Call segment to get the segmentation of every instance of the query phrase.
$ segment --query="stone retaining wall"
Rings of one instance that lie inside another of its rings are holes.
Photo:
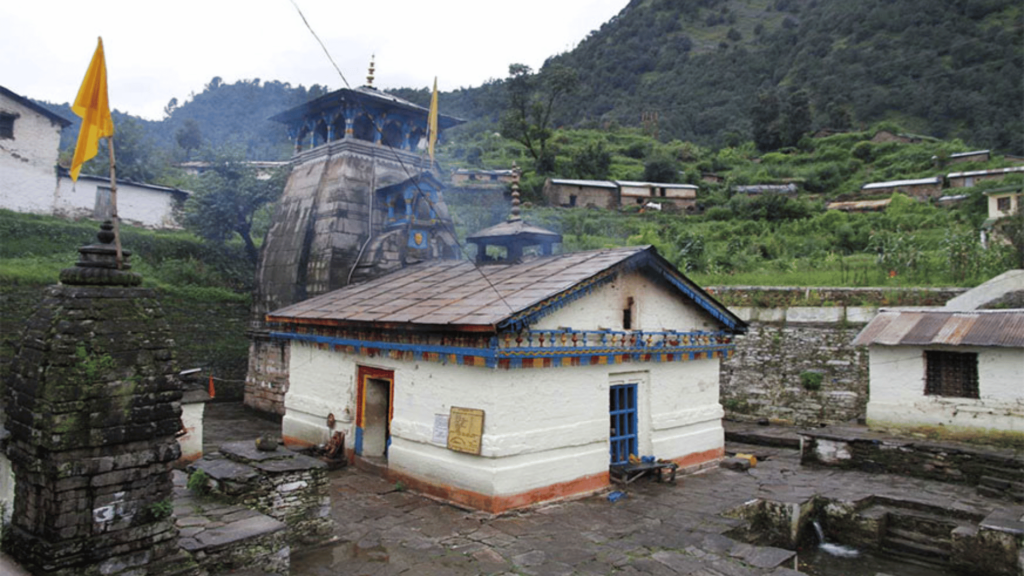
[[[736,339],[736,354],[723,363],[720,379],[722,404],[728,417],[737,420],[755,420],[764,418],[802,425],[845,422],[864,417],[868,396],[868,356],[866,348],[853,348],[850,344],[860,330],[875,314],[875,308],[811,307],[771,308],[767,309],[732,307],[733,311],[751,324],[748,333]],[[806,373],[818,375],[802,377]]]

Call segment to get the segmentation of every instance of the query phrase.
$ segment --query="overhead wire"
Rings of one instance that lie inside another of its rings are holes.
[[[406,163],[398,152],[387,139],[381,127],[372,113],[361,102],[357,102],[375,130],[380,136],[380,143],[393,153],[395,159],[409,180],[416,188],[418,197],[425,201],[435,214],[440,214],[435,204],[420,186],[418,175],[414,176]],[[449,219],[437,218],[444,230],[450,234],[453,241],[458,249],[471,265],[479,272],[481,277],[493,291],[510,312],[515,312],[514,308],[509,304],[501,293],[470,256],[465,246],[460,242],[449,212]],[[295,0],[289,0],[298,13],[306,28],[316,40],[346,87],[351,90],[351,86],[331,55],[328,49],[313,28]],[[350,282],[365,249],[373,238],[372,225],[373,212],[372,207],[372,201],[376,191],[371,189],[370,208],[371,224],[368,228],[368,236],[361,247],[347,277],[347,283]]]

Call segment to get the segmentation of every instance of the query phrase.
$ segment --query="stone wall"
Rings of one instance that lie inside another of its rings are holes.
[[[749,333],[736,339],[736,354],[723,362],[720,383],[722,404],[729,419],[754,420],[765,418],[803,425],[814,425],[824,422],[844,422],[864,417],[868,395],[868,348],[853,348],[850,343],[873,313],[857,309],[854,313],[842,306],[830,309],[810,308],[769,309],[764,310],[732,308],[743,316],[751,316]]]
[[[950,299],[966,291],[958,288],[828,288],[731,286],[707,288],[710,292],[750,325],[748,333],[736,338],[736,353],[723,363],[720,382],[722,404],[728,418],[739,420],[767,419],[802,425],[848,422],[865,418],[869,383],[867,347],[855,348],[850,345],[858,333],[874,317],[879,306],[942,306]]]

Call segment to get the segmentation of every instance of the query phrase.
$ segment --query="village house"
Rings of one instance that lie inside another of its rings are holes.
[[[631,206],[644,206],[653,203],[670,206],[675,209],[692,213],[697,210],[696,199],[698,186],[687,184],[663,183],[628,181],[578,180],[570,179],[556,179],[548,178],[543,188],[542,195],[549,204],[566,207],[593,207],[609,209]]]
[[[853,346],[869,346],[870,397],[867,407],[867,422],[872,427],[897,427],[940,426],[952,433],[972,430],[981,434],[1007,432],[1024,436],[1024,387],[1020,384],[1024,370],[1024,309],[980,309],[1005,298],[1010,302],[1024,294],[1024,271],[1012,270],[952,300],[944,308],[924,309],[882,309],[854,340]]]
[[[972,151],[950,154],[946,160],[946,163],[950,164],[979,162],[988,162],[991,158],[991,150],[975,150],[977,151]],[[933,160],[938,160],[936,156]]]
[[[496,170],[454,169],[451,174],[451,185],[454,187],[461,187],[484,188],[496,187],[503,188],[520,181],[521,171],[515,167],[511,169]]]
[[[797,185],[793,183],[785,184],[768,184],[738,185],[733,187],[733,192],[750,195],[769,194],[795,194],[798,189]]]
[[[688,184],[659,183],[624,181],[616,181],[620,191],[620,201],[622,206],[634,205],[643,206],[653,202],[670,205],[677,209],[692,213],[697,209],[696,202],[697,186]]]
[[[240,163],[256,170],[256,178],[262,180],[270,179],[272,171],[289,167],[290,163],[286,161],[261,161],[245,160]],[[208,171],[212,166],[211,162],[203,161],[190,161],[177,164],[187,175],[198,176]]]
[[[547,203],[554,206],[573,207],[592,207],[608,209],[616,209],[621,206],[621,196],[619,186],[612,181],[594,180],[560,179],[548,178],[542,190],[542,195]]]
[[[892,201],[889,197],[888,199],[853,201],[832,202],[826,205],[826,210],[836,210],[840,211],[861,213],[866,212],[879,212],[884,211]]]
[[[0,85],[0,178],[5,183],[0,189],[0,207],[14,211],[38,214],[52,214],[54,206],[54,198],[58,188],[57,163],[60,138],[63,128],[72,125],[70,121],[5,88]]]
[[[993,222],[1001,218],[1017,213],[1020,209],[1021,196],[1024,189],[1020,186],[1009,186],[985,191],[987,197],[988,217],[987,223]]]
[[[58,154],[61,130],[72,123],[0,85],[0,177],[5,183],[0,192],[0,207],[19,212],[49,215],[72,219],[88,218],[103,220],[111,217],[111,188],[109,178],[81,174],[77,182],[72,181],[66,170],[58,168]],[[128,224],[150,228],[178,228],[174,213],[190,192],[172,188],[120,180],[117,184],[117,206],[120,219]]]
[[[156,229],[170,229],[181,228],[176,219],[176,214],[191,193],[184,190],[117,179],[117,209],[119,218],[123,223],[135,226]],[[65,170],[61,169],[61,175],[52,211],[53,215],[71,219],[84,219],[106,220],[112,217],[112,204],[111,183],[108,177],[80,174],[77,181],[73,181]]]
[[[872,196],[891,195],[895,193],[901,193],[919,200],[925,200],[942,196],[943,182],[942,177],[930,177],[927,178],[880,182],[866,184],[861,187],[861,194],[865,196]]]
[[[950,173],[946,176],[951,188],[971,187],[980,182],[992,180],[1002,180],[1011,174],[1024,174],[1024,166],[1017,166],[1007,168],[961,172]]]
[[[282,425],[284,442],[295,447],[321,445],[342,433],[351,459],[413,489],[463,505],[494,513],[607,487],[611,466],[628,464],[630,455],[650,455],[692,470],[715,463],[723,456],[722,409],[718,401],[719,363],[733,352],[732,336],[747,329],[743,321],[676,270],[649,246],[545,256],[516,256],[549,250],[558,235],[517,227],[515,210],[511,221],[497,226],[510,231],[504,242],[512,259],[495,258],[480,266],[467,261],[435,260],[410,266],[362,284],[353,285],[268,313],[272,340],[286,344],[290,382]],[[478,234],[472,241],[501,244],[495,234]],[[523,249],[523,243],[543,245],[540,250]]]

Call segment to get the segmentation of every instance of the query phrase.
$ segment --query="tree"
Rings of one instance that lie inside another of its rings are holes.
[[[203,138],[199,124],[194,118],[187,118],[181,128],[176,131],[175,138],[178,146],[185,150],[186,154],[186,158],[191,158],[191,151],[198,149],[202,146]]]
[[[646,160],[644,168],[643,179],[648,182],[667,183],[674,183],[678,181],[678,165],[676,161],[665,153],[655,153]]]
[[[812,124],[809,95],[805,89],[798,89],[789,94],[782,116],[782,128],[783,146],[796,146],[804,134],[809,132]]]
[[[757,96],[757,101],[751,112],[752,129],[754,142],[758,149],[763,152],[774,151],[781,147],[782,136],[779,118],[779,106],[778,99],[774,91],[762,91]]]
[[[258,259],[258,249],[252,236],[254,219],[261,210],[276,201],[283,191],[286,173],[278,168],[267,175],[236,157],[228,158],[219,158],[211,162],[211,167],[199,177],[193,193],[184,204],[183,222],[186,227],[201,237],[214,242],[224,242],[238,235],[243,241],[248,258],[254,266]]]
[[[506,82],[507,106],[501,118],[501,135],[523,144],[537,163],[538,173],[553,167],[547,145],[552,134],[551,125],[552,113],[559,98],[574,91],[578,84],[578,79],[575,71],[560,65],[550,65],[538,74],[534,74],[529,66],[522,64],[511,64]]]
[[[605,141],[601,139],[590,143],[572,154],[570,171],[573,178],[602,180],[607,178],[609,173],[613,154],[605,146]]]
[[[141,121],[133,117],[115,112],[114,116],[115,132],[113,138],[117,179],[145,183],[153,183],[161,171],[158,168],[157,150]],[[104,139],[100,145],[96,156],[84,165],[82,171],[87,174],[105,176],[109,176],[110,162],[109,148]]]

